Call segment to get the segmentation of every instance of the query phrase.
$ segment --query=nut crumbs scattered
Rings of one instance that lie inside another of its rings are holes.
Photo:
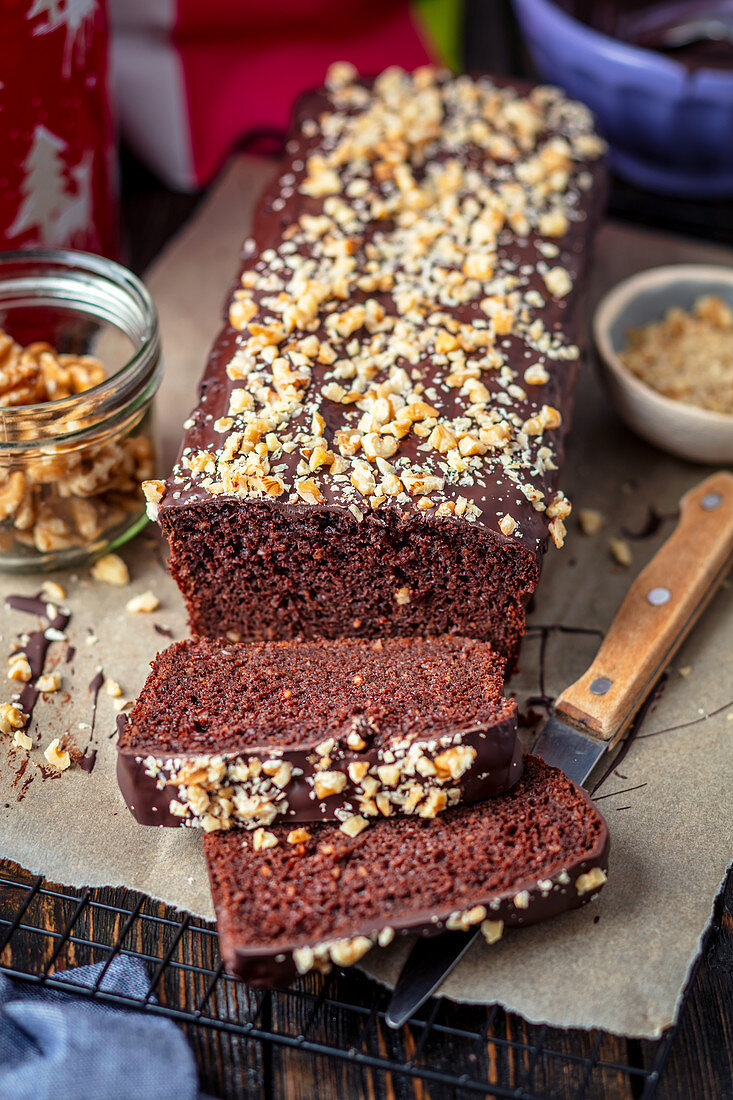
[[[112,553],[99,558],[93,565],[91,571],[94,578],[101,582],[116,586],[124,586],[130,582],[130,577],[128,567],[119,555]]]

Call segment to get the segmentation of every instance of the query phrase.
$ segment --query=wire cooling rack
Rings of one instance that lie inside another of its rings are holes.
[[[53,886],[5,862],[0,867],[0,968],[11,977],[68,991],[71,983],[58,981],[57,973],[71,966],[110,962],[119,954],[130,954],[145,963],[151,979],[146,994],[135,997],[109,993],[99,988],[106,966],[93,989],[77,987],[80,996],[173,1019],[185,1027],[199,1059],[206,1089],[229,1096],[324,1095],[324,1058],[337,1070],[338,1087],[332,1095],[406,1098],[427,1095],[433,1100],[480,1095],[524,1100],[593,1100],[611,1095],[647,1100],[654,1096],[674,1034],[674,1028],[658,1042],[625,1041],[601,1032],[571,1032],[531,1025],[497,1007],[463,1006],[434,998],[397,1034],[386,1026],[384,1016],[388,995],[380,986],[355,972],[306,977],[290,990],[254,991],[224,974],[213,925],[166,908],[144,896],[121,890],[80,890]],[[278,1083],[291,1082],[298,1076],[302,1093],[278,1087]]]

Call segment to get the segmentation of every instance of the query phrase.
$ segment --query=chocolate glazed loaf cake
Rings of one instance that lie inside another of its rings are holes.
[[[149,508],[171,543],[170,567],[185,596],[194,633],[238,639],[459,633],[490,641],[497,651],[514,659],[549,533],[560,546],[569,505],[557,484],[578,361],[578,296],[604,194],[603,148],[586,109],[550,87],[532,88],[423,70],[411,74],[392,68],[370,83],[358,82],[350,65],[333,66],[325,89],[305,96],[297,108],[280,177],[262,200],[224,328],[214,345],[176,467],[167,482],[146,483]]]
[[[506,926],[527,925],[591,901],[607,878],[608,838],[606,823],[585,794],[559,771],[528,755],[522,779],[509,793],[471,806],[456,807],[430,821],[408,818],[377,821],[355,837],[336,824],[320,824],[291,831],[283,824],[259,836],[236,831],[206,835],[204,839],[222,956],[230,972],[256,985],[284,984],[310,969],[356,963],[375,943],[385,947],[397,933],[433,935],[446,929],[466,929],[479,924],[488,942],[497,942]]]
[[[450,806],[504,792],[521,777],[521,751],[516,736],[516,705],[502,695],[503,660],[485,644],[451,635],[443,638],[242,643],[215,642],[200,638],[174,644],[158,656],[129,718],[119,717],[118,782],[129,807],[142,824],[201,826],[208,831],[240,825],[261,830],[277,819],[291,823],[334,819],[356,835],[371,817],[411,814],[428,819]]]

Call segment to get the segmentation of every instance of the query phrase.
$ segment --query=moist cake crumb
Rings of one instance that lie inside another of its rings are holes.
[[[357,833],[362,819],[408,813],[427,819],[462,800],[475,800],[508,789],[521,775],[521,753],[516,734],[516,704],[503,698],[503,659],[485,643],[448,635],[436,638],[240,643],[196,638],[176,643],[160,654],[128,719],[119,719],[118,777],[124,796],[137,819],[146,824],[197,825],[210,831],[240,825],[255,829],[268,828],[276,818],[297,822],[340,820],[345,832]]]
[[[522,926],[580,905],[594,897],[607,878],[608,834],[604,820],[585,793],[559,771],[527,755],[523,777],[509,793],[468,806],[459,806],[428,822],[405,817],[376,822],[352,837],[328,822],[311,826],[308,839],[296,846],[286,843],[288,826],[272,826],[273,842],[266,847],[240,831],[204,837],[222,954],[231,973],[264,985],[291,980],[295,974],[317,966],[349,965],[377,943],[382,930],[437,933],[447,928],[469,928],[489,919],[485,938],[495,941],[501,933],[496,925]]]

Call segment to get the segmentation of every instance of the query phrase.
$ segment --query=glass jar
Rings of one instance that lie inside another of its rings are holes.
[[[69,567],[121,545],[145,526],[146,514],[140,482],[156,474],[152,424],[153,400],[161,378],[160,345],[157,312],[148,291],[139,280],[119,264],[89,254],[67,250],[30,250],[0,253],[0,328],[21,348],[44,341],[74,369],[77,357],[93,356],[105,366],[105,379],[80,392],[35,404],[20,404],[18,371],[11,371],[9,340],[0,349],[0,569],[25,572]],[[77,369],[86,371],[88,361],[81,359]],[[46,361],[53,371],[54,357]]]

